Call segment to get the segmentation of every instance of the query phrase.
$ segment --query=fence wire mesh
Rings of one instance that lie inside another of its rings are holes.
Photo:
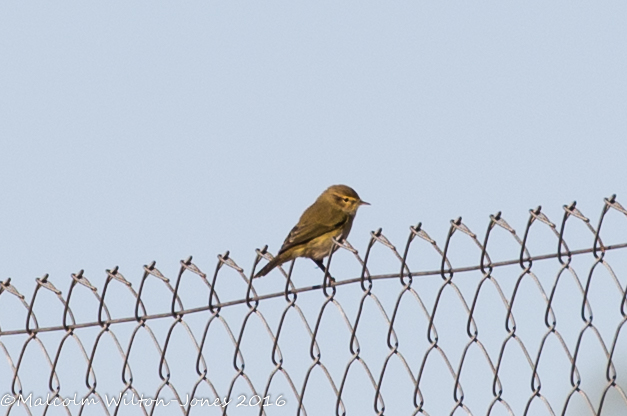
[[[203,272],[189,258],[181,262],[177,277],[169,280],[153,263],[145,266],[137,290],[116,267],[108,271],[100,291],[81,271],[72,275],[65,296],[46,275],[37,280],[30,300],[8,279],[0,284],[0,350],[7,359],[0,364],[0,386],[5,414],[102,414],[361,415],[447,415],[627,415],[627,332],[622,330],[627,320],[627,210],[612,197],[606,199],[596,226],[573,203],[564,207],[562,222],[554,223],[538,208],[531,210],[525,230],[519,235],[499,213],[490,217],[485,234],[480,238],[459,219],[452,221],[444,245],[438,245],[420,225],[410,227],[410,234],[400,251],[380,230],[373,232],[363,256],[346,241],[336,242],[339,249],[326,260],[326,273],[304,259],[289,263],[260,279],[251,279],[258,265],[272,257],[266,248],[258,250],[249,274],[227,254],[218,256],[218,263],[210,273]]]

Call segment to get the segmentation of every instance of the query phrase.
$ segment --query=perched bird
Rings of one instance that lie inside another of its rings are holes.
[[[264,276],[277,266],[298,257],[306,257],[312,259],[320,268],[324,270],[322,259],[330,254],[330,250],[333,246],[333,238],[343,239],[348,236],[355,216],[360,205],[371,205],[367,202],[362,201],[357,193],[351,188],[345,185],[333,185],[323,192],[311,206],[305,210],[298,222],[289,233],[277,255],[257,273],[255,277]]]

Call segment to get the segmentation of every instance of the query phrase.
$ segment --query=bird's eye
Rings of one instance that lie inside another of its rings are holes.
[[[343,198],[344,202],[348,203],[349,202],[349,198],[345,198],[347,197]]]

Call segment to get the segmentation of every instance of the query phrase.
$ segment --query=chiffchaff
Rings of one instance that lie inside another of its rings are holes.
[[[351,188],[345,185],[333,185],[323,192],[311,206],[305,210],[298,222],[289,233],[277,255],[257,273],[255,277],[264,276],[277,266],[298,257],[306,257],[311,259],[324,270],[322,259],[330,254],[331,249],[334,245],[333,238],[346,239],[351,229],[353,221],[359,206],[371,204],[361,200],[358,194]]]

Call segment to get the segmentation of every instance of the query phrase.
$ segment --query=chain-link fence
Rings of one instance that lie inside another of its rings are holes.
[[[259,250],[249,273],[226,254],[219,256],[215,270],[205,274],[189,259],[181,261],[178,275],[170,280],[153,263],[144,267],[137,289],[116,268],[108,270],[100,290],[81,272],[72,275],[68,290],[62,293],[47,275],[37,280],[29,299],[8,279],[0,284],[0,356],[0,384],[4,414],[96,414],[363,415],[370,414],[479,415],[627,415],[627,333],[623,330],[627,317],[627,211],[612,197],[605,200],[598,222],[594,224],[573,204],[565,206],[561,222],[553,223],[539,208],[532,210],[523,233],[517,233],[499,213],[490,217],[485,235],[477,236],[459,219],[452,221],[444,245],[438,245],[419,224],[410,228],[409,236],[400,250],[379,231],[373,232],[366,250],[360,254],[347,242],[338,242],[339,249],[325,261],[327,273],[303,258],[260,279],[250,279],[259,264],[272,257],[265,249]]]

